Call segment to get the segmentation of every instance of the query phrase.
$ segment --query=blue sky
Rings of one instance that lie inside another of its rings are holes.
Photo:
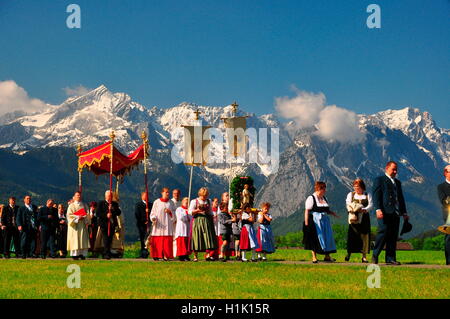
[[[274,97],[295,95],[290,89],[291,85],[310,92],[324,92],[328,102],[361,113],[370,113],[385,109],[412,106],[429,111],[440,126],[449,128],[450,20],[450,0],[411,1],[333,1],[329,0],[309,1],[223,0],[207,1],[186,0],[166,1],[140,0],[127,1],[59,0],[48,1],[0,0],[0,81],[13,80],[27,91],[29,95],[53,104],[61,103],[66,97],[63,88],[81,85],[92,89],[103,83],[113,91],[126,92],[135,100],[147,106],[169,107],[184,101],[205,105],[227,105],[236,99],[244,110],[260,114],[274,111]],[[66,24],[66,8],[71,2],[81,6],[81,29],[67,29]],[[366,8],[371,2],[381,6],[382,29],[368,29]]]

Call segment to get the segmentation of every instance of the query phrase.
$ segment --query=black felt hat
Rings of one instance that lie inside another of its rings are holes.
[[[405,220],[403,224],[402,229],[400,235],[400,236],[411,231],[413,227],[412,228],[412,224],[410,224],[408,220]]]

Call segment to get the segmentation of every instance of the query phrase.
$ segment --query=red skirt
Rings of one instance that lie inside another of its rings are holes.
[[[177,237],[176,239],[177,251],[176,255],[179,256],[184,256],[192,254],[189,248],[189,237]]]
[[[242,227],[240,236],[240,240],[239,247],[240,245],[240,250],[251,250],[250,244],[249,235],[248,231],[246,227]]]
[[[164,258],[172,259],[173,257],[173,236],[152,236],[151,239],[151,257],[154,258]]]
[[[254,250],[257,252],[262,252],[262,245],[261,236],[260,227],[258,227],[257,232],[257,239],[258,245],[259,247]]]

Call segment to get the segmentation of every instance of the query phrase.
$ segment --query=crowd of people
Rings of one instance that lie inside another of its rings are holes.
[[[164,187],[161,191],[161,197],[152,202],[148,200],[146,191],[141,194],[141,200],[135,205],[135,216],[140,242],[140,257],[166,261],[176,258],[181,261],[199,261],[198,252],[205,252],[205,261],[221,260],[225,262],[232,257],[243,262],[267,261],[267,255],[275,252],[275,242],[271,227],[270,203],[264,201],[258,209],[253,208],[247,200],[242,201],[239,209],[234,209],[228,192],[223,193],[220,198],[211,198],[207,187],[202,187],[198,192],[198,197],[190,201],[188,197],[181,198],[180,189],[173,190],[170,199],[170,188]],[[0,253],[7,259],[14,253],[17,258],[52,258],[69,256],[76,260],[86,258],[90,250],[95,257],[100,253],[105,260],[122,256],[124,249],[124,221],[117,194],[108,190],[103,200],[87,204],[83,202],[81,192],[76,192],[68,204],[67,212],[63,204],[56,204],[53,199],[48,199],[45,206],[39,207],[33,204],[30,194],[24,197],[24,205],[19,207],[14,197],[10,197],[8,205],[0,206],[0,223],[2,234],[0,238]],[[372,193],[367,192],[364,180],[357,178],[353,183],[353,191],[348,194],[345,201],[348,213],[348,223],[347,254],[344,260],[349,261],[352,253],[361,253],[361,262],[366,263],[370,248],[370,211],[375,210],[378,226],[371,262],[377,264],[380,253],[385,249],[385,263],[399,266],[396,255],[396,247],[401,217],[404,221],[403,228],[411,228],[400,181],[396,178],[398,165],[392,161],[386,164],[385,173],[374,180]],[[312,263],[318,263],[318,254],[323,254],[326,262],[336,261],[330,254],[337,252],[329,215],[339,217],[330,207],[326,195],[326,183],[317,180],[314,193],[306,198],[303,228],[303,244],[305,249],[312,251]],[[450,164],[443,169],[446,181],[438,186],[438,194],[446,221],[450,205]],[[445,235],[446,264],[450,264],[450,235]]]

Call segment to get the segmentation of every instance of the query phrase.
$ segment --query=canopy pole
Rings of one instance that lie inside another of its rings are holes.
[[[113,161],[114,141],[115,135],[113,129],[110,135],[111,141],[110,161],[110,189],[111,203],[109,203],[108,209],[108,213],[111,214],[112,200],[112,195],[113,188],[112,190],[113,184]],[[111,222],[109,217],[108,219],[108,236],[110,236],[111,228]]]
[[[146,215],[147,229],[149,226],[149,202],[148,197],[149,199],[148,188],[148,184],[147,165],[147,156],[148,140],[147,135],[145,131],[143,131],[141,135],[142,141],[143,139],[144,153],[144,159],[143,163],[144,169],[144,179],[146,198],[146,202],[145,200],[146,208]]]
[[[78,185],[78,190],[80,193],[81,195],[82,191],[82,168],[78,167],[78,180],[79,178]],[[82,147],[80,143],[77,148],[77,157],[78,155],[78,158],[82,151]],[[78,160],[79,162],[79,159]]]

